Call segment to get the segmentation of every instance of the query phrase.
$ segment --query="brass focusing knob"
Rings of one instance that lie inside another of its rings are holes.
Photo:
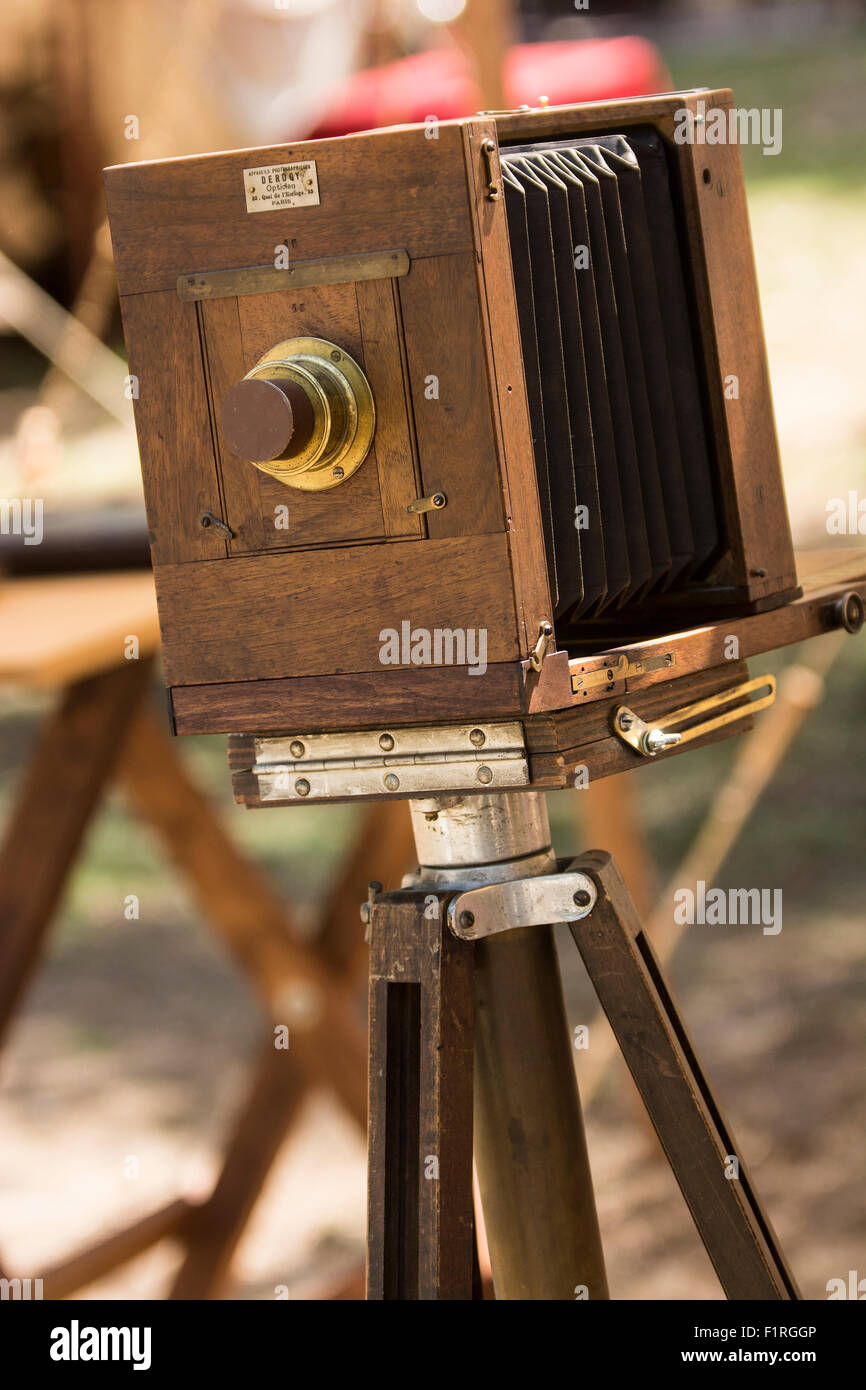
[[[370,450],[375,428],[375,408],[370,386],[360,366],[344,351],[329,341],[315,338],[297,338],[280,343],[263,356],[246,377],[231,388],[222,403],[221,424],[223,439],[231,451],[292,487],[315,492],[338,486],[357,470]]]

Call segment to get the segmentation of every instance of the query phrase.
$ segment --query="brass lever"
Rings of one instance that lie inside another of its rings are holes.
[[[766,675],[675,710],[648,724],[628,706],[618,706],[614,712],[614,729],[618,736],[643,757],[652,757],[668,748],[688,742],[768,707],[775,700],[776,682],[774,675]],[[679,733],[670,726],[686,723],[697,716],[718,709],[722,712]],[[723,707],[765,687],[767,694],[740,707],[729,709]]]

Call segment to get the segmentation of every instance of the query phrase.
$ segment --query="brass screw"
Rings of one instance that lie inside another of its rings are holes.
[[[388,773],[383,779],[385,788],[390,791],[395,791],[400,787],[399,778],[393,773]]]
[[[305,753],[305,745],[299,740],[293,740],[290,744],[290,751],[293,757],[297,759],[302,758]]]
[[[493,779],[493,774],[491,769],[487,765],[483,765],[478,768],[476,775],[477,780],[482,784],[487,785],[491,783]]]
[[[379,737],[379,746],[385,751],[391,751],[394,747],[394,738],[389,734],[385,733]]]
[[[308,780],[304,778],[300,778],[295,781],[294,788],[297,794],[302,797],[309,795],[310,789],[310,784]]]
[[[470,731],[469,737],[470,741],[474,746],[479,747],[483,746],[486,741],[486,734],[479,728],[475,728]]]

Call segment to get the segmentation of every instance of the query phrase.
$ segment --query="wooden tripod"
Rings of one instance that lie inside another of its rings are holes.
[[[552,860],[542,796],[527,792],[412,803],[421,870],[408,889],[373,896],[365,913],[371,929],[368,1299],[469,1299],[478,1296],[472,1185],[473,1141],[497,1297],[544,1299],[607,1298],[604,1264],[551,928],[545,921],[566,920],[726,1295],[731,1299],[794,1300],[800,1296],[612,856],[595,850],[567,864]]]

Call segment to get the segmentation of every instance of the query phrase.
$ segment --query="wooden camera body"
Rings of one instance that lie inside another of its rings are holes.
[[[177,732],[339,731],[574,714],[582,704],[725,666],[724,636],[740,631],[744,656],[819,629],[827,602],[762,626],[799,595],[773,418],[738,146],[701,141],[700,112],[732,105],[730,91],[702,91],[566,108],[525,110],[287,146],[121,166],[106,170],[107,198],[130,363],[166,668]],[[699,627],[710,635],[684,648],[659,636]]]

